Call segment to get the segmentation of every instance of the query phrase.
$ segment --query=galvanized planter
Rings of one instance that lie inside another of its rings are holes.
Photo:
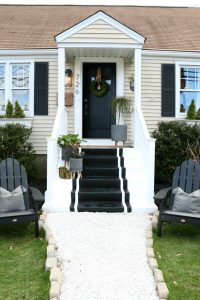
[[[71,155],[71,146],[65,146],[61,148],[62,154],[62,160],[64,160],[69,161],[69,159]]]
[[[122,141],[123,142],[127,141],[127,125],[111,125],[111,139],[116,142]]]
[[[83,166],[83,158],[70,158],[70,171],[73,172],[80,172],[78,173],[82,172]]]

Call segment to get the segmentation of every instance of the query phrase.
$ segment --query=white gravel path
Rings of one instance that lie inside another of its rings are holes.
[[[147,262],[145,241],[145,228],[150,222],[147,215],[137,214],[78,213],[49,213],[47,216],[47,224],[51,230],[57,243],[58,249],[57,254],[62,263],[63,280],[60,300],[92,300],[96,299],[101,300],[158,300],[155,289],[155,285],[152,273]]]

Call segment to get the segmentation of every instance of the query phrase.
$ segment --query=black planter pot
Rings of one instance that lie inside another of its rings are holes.
[[[80,172],[78,173],[82,172],[83,166],[83,158],[70,158],[70,171],[73,172]]]
[[[127,125],[111,125],[111,139],[116,142],[120,141],[125,142],[127,139]]]
[[[70,161],[69,160],[69,159],[71,155],[71,147],[69,146],[65,146],[61,148],[62,152],[62,160]]]

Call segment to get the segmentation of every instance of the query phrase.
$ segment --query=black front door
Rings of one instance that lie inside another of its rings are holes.
[[[83,138],[111,138],[111,124],[115,124],[115,117],[112,113],[111,105],[112,99],[116,97],[116,63],[84,63],[83,66]],[[107,84],[106,93],[102,96],[96,96],[92,86],[92,82],[97,79],[98,82],[99,76],[100,76],[101,81]]]

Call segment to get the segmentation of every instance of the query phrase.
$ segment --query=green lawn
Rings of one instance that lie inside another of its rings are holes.
[[[170,293],[169,300],[196,300],[200,299],[200,227],[195,227],[186,225],[178,224],[163,224],[162,237],[160,238],[157,237],[157,231],[154,232],[154,249],[156,257],[159,267],[163,272],[164,277]]]
[[[32,224],[19,225],[11,225],[7,226],[3,225],[0,226],[0,300],[20,300],[24,299],[31,300],[48,300],[49,288],[49,273],[44,271],[46,256],[46,247],[47,245],[42,232],[39,239],[35,239],[34,234],[34,225]]]

